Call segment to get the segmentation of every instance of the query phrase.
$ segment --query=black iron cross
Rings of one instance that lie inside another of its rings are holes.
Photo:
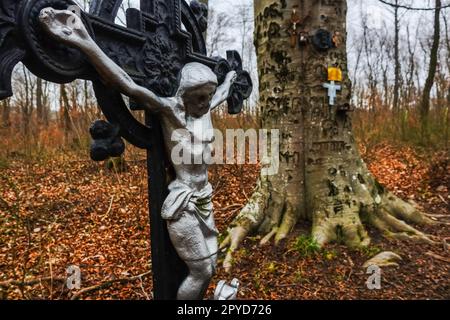
[[[93,68],[88,64],[82,53],[50,39],[41,28],[38,21],[39,12],[46,7],[65,9],[74,4],[72,0],[0,0],[0,100],[12,95],[11,74],[15,65],[21,61],[36,75],[44,79],[58,83],[67,83],[77,79],[85,79],[93,81],[96,98],[109,123],[104,131],[98,122],[91,130],[94,140],[108,141],[115,146],[113,153],[106,148],[104,153],[92,153],[97,161],[123,151],[120,136],[136,146],[148,150],[149,205],[151,225],[152,262],[155,299],[175,299],[178,287],[186,275],[187,267],[177,255],[170,241],[165,223],[160,216],[160,211],[167,193],[167,179],[170,166],[164,147],[159,116],[147,113],[145,124],[139,122],[130,110],[141,109],[132,103],[130,108],[124,102],[120,93],[104,85]],[[160,96],[172,96],[178,88],[178,73],[187,62],[199,62],[209,66],[217,74],[220,84],[229,71],[236,70],[238,75],[233,91],[228,100],[229,113],[240,113],[244,100],[251,96],[252,84],[249,74],[242,70],[242,62],[236,51],[228,52],[227,59],[213,59],[207,57],[203,33],[206,28],[204,10],[196,0],[189,5],[183,0],[140,0],[140,10],[131,8],[126,11],[127,27],[118,26],[114,22],[123,0],[94,0],[88,13],[82,12],[82,18],[91,35],[106,54],[127,72],[137,83],[150,89]]]

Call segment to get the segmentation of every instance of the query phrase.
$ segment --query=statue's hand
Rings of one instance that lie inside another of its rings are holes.
[[[224,83],[225,82],[230,83],[230,85],[234,83],[237,77],[237,75],[236,71],[230,71],[226,76]]]
[[[74,12],[67,10],[58,10],[51,8],[45,8],[40,11],[39,19],[45,30],[58,39],[70,45],[81,48],[88,46],[90,41],[92,40],[80,17]]]

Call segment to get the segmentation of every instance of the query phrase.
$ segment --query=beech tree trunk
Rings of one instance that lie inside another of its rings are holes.
[[[277,176],[261,176],[254,193],[247,204],[230,226],[220,248],[228,250],[223,264],[227,271],[232,267],[232,254],[248,234],[255,232],[263,235],[261,243],[265,244],[274,236],[275,244],[286,237],[300,218],[312,221],[312,237],[322,246],[330,242],[342,242],[351,247],[366,246],[371,242],[363,224],[372,224],[386,236],[404,239],[413,239],[432,242],[428,236],[410,226],[409,221],[421,225],[432,221],[408,203],[399,199],[376,182],[359,154],[352,131],[350,106],[351,92],[351,82],[348,74],[346,48],[346,15],[347,9],[345,0],[302,0],[260,0],[255,2],[255,41],[257,50],[260,87],[260,105],[263,129],[280,129],[280,169]],[[328,67],[337,66],[342,70],[343,80],[334,106],[329,106],[328,91],[322,85],[328,81]],[[313,45],[311,36],[319,29],[324,29],[335,35],[334,41],[336,47],[321,52]],[[308,42],[300,45],[298,35],[302,30],[309,34]],[[298,21],[296,35],[292,33],[292,21]]]

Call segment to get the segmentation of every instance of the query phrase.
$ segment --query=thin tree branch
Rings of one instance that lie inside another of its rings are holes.
[[[108,287],[116,283],[126,283],[134,281],[140,279],[142,279],[142,277],[146,276],[152,272],[150,271],[145,272],[145,273],[131,277],[127,278],[122,278],[110,280],[108,281],[82,289],[74,294],[71,298],[71,300],[76,300],[80,298],[84,293],[95,291],[103,288]]]
[[[439,10],[444,9],[450,8],[450,4],[438,6],[438,7],[429,8],[421,7],[415,7],[398,4],[392,3],[385,0],[377,0],[380,2],[386,5],[396,8],[400,8],[408,10],[417,11],[433,11],[439,9]]]

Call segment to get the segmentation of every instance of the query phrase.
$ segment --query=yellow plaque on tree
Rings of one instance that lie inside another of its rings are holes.
[[[341,82],[342,80],[342,71],[340,68],[334,67],[329,67],[328,70],[328,80],[331,81],[337,81]]]

